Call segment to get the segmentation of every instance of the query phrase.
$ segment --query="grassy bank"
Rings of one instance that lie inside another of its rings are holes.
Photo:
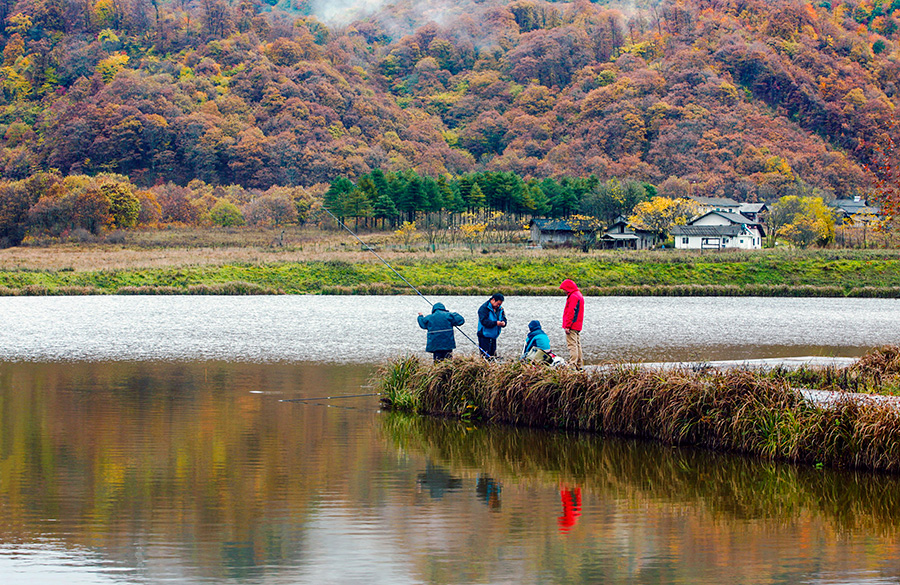
[[[685,369],[657,372],[622,365],[594,371],[557,370],[518,363],[490,363],[474,358],[455,358],[432,366],[413,357],[387,364],[376,381],[387,409],[523,426],[584,431],[656,440],[666,444],[698,446],[723,451],[738,452],[770,459],[840,467],[900,472],[900,410],[889,406],[844,399],[825,409],[805,401],[786,377],[744,370],[697,372]],[[877,376],[896,378],[896,372],[873,371],[886,361],[880,358],[861,362],[854,375],[872,380]],[[896,363],[897,347],[878,350],[892,355]]]
[[[436,254],[424,253],[384,252],[383,257],[422,292],[429,294],[487,294],[499,288],[507,294],[532,295],[557,294],[559,281],[572,277],[587,295],[753,296],[900,297],[900,259],[894,251],[757,251],[749,253],[703,254],[667,250],[645,253],[549,251],[502,250],[489,254],[475,254],[459,249]],[[0,256],[0,294],[408,294],[411,290],[377,258],[358,249],[306,254],[300,250],[265,253],[237,261],[225,249],[206,256],[199,251],[170,255],[170,265],[159,265],[159,250],[128,250],[130,260],[124,263],[122,250],[97,249],[75,266],[36,267],[9,252]],[[113,267],[106,268],[108,254],[116,258]]]

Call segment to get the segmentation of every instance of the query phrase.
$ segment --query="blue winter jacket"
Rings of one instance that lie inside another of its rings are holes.
[[[529,330],[523,350],[523,357],[527,354],[530,349],[535,346],[545,351],[550,352],[550,345],[549,338],[543,330],[539,321],[537,320],[532,320],[529,324]]]
[[[500,333],[501,327],[497,325],[498,321],[506,322],[505,314],[502,305],[496,309],[490,304],[490,299],[478,308],[478,320],[477,333],[487,338],[497,338]]]
[[[427,330],[426,352],[454,350],[456,347],[453,328],[464,324],[465,320],[459,313],[448,311],[442,303],[434,303],[431,314],[427,316],[418,316],[418,323],[421,328]]]

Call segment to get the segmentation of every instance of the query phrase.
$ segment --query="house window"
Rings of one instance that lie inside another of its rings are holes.
[[[683,237],[682,240],[682,244],[687,245],[689,242],[689,238],[687,237]]]

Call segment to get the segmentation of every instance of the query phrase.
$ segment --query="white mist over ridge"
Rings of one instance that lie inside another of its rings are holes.
[[[312,0],[311,5],[313,15],[323,22],[339,24],[344,24],[354,20],[367,17],[382,9],[391,0]]]
[[[375,23],[394,39],[413,33],[419,28],[428,24],[455,27],[462,22],[464,27],[474,27],[487,26],[475,37],[489,38],[499,31],[491,29],[486,23],[492,19],[488,16],[503,8],[520,0],[309,0],[308,4],[312,15],[329,26],[344,26],[363,21]],[[626,16],[637,13],[662,0],[591,0],[597,4],[619,11]],[[535,4],[556,5],[562,14],[576,9],[574,0],[536,0]]]
[[[312,0],[310,4],[313,16],[330,25],[345,25],[360,20],[374,20],[389,29],[403,29],[403,34],[409,34],[419,27],[430,22],[441,25],[448,22],[452,22],[462,15],[467,15],[477,18],[484,10],[509,4],[515,0]]]

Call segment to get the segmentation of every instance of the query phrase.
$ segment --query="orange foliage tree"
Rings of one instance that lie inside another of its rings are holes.
[[[867,168],[874,174],[875,182],[873,196],[874,202],[880,206],[882,215],[885,220],[881,225],[889,229],[897,229],[900,216],[900,160],[900,155],[892,132],[896,127],[896,122],[892,121],[884,145],[877,144],[873,147],[875,152],[874,163]]]

